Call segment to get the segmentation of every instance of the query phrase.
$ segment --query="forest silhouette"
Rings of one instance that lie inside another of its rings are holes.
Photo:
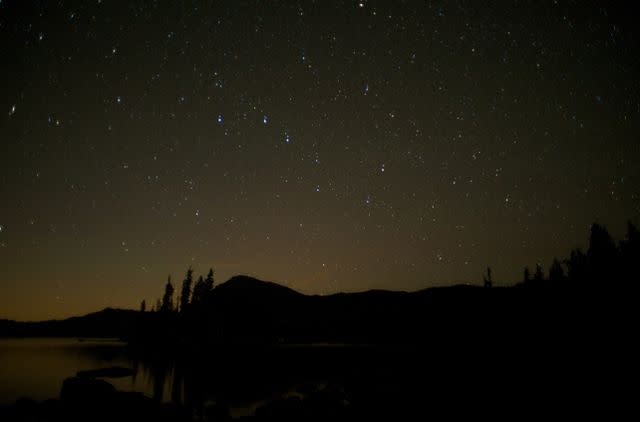
[[[482,286],[466,285],[427,289],[415,292],[373,291],[357,293],[342,293],[326,296],[307,296],[283,286],[243,276],[236,276],[214,288],[214,270],[210,269],[205,279],[201,275],[193,286],[193,269],[188,267],[178,295],[169,275],[162,298],[138,322],[144,327],[130,337],[141,343],[215,344],[238,343],[342,342],[349,343],[421,343],[427,340],[421,334],[428,330],[447,330],[449,324],[459,324],[461,329],[500,317],[502,311],[523,325],[541,323],[554,316],[559,317],[573,311],[587,300],[612,296],[627,297],[628,293],[636,290],[636,264],[640,256],[640,233],[632,223],[628,221],[626,239],[616,243],[605,227],[596,223],[591,226],[587,251],[576,248],[564,259],[553,259],[546,274],[541,263],[536,263],[533,276],[528,266],[524,268],[522,280],[507,287],[495,288],[491,266],[482,277]],[[434,320],[445,316],[438,325],[434,326]],[[545,313],[539,310],[540,304],[546,304]],[[140,308],[144,314],[145,304],[144,299]]]
[[[0,322],[0,333],[5,336],[116,336],[126,340],[136,362],[144,362],[154,381],[153,398],[119,396],[106,381],[85,376],[66,379],[58,405],[43,411],[43,405],[11,406],[3,410],[9,421],[39,414],[48,415],[44,420],[82,420],[88,413],[96,420],[140,420],[152,417],[157,420],[229,420],[233,402],[271,396],[251,417],[257,420],[342,420],[358,418],[393,419],[407,415],[476,417],[480,415],[516,416],[526,408],[527,415],[543,417],[553,411],[556,416],[575,417],[581,411],[610,416],[623,408],[601,407],[593,403],[624,402],[630,394],[616,378],[627,371],[633,356],[633,344],[637,263],[640,258],[640,234],[629,221],[625,240],[616,242],[602,224],[591,225],[587,252],[574,248],[566,259],[553,259],[547,272],[539,262],[533,272],[525,266],[522,279],[506,287],[497,287],[490,266],[477,285],[461,285],[406,292],[376,290],[309,297],[285,286],[240,275],[216,285],[213,268],[197,279],[189,266],[179,287],[169,276],[156,303],[147,311],[147,300],[142,300],[139,311],[109,309],[82,317],[36,323]],[[170,404],[163,403],[163,386],[170,381]]]

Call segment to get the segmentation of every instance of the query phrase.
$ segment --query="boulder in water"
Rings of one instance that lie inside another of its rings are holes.
[[[61,400],[68,402],[72,402],[81,404],[85,404],[109,401],[113,400],[116,394],[116,390],[114,386],[103,380],[90,378],[72,377],[64,380],[60,395]]]
[[[131,376],[135,374],[135,372],[133,369],[121,367],[114,366],[114,367],[103,368],[92,370],[77,371],[77,377],[86,378],[117,378]]]

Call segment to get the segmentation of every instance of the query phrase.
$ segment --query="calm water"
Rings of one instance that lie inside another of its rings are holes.
[[[229,353],[206,354],[198,358],[188,355],[180,359],[152,357],[135,359],[128,351],[126,344],[117,340],[64,338],[34,338],[6,339],[0,338],[0,405],[12,403],[24,396],[39,401],[59,397],[63,379],[74,376],[78,371],[120,366],[134,369],[135,376],[105,379],[119,390],[140,392],[158,401],[183,403],[193,408],[205,407],[214,403],[223,403],[232,417],[250,415],[260,406],[273,400],[294,396],[303,397],[312,389],[323,388],[348,374],[360,380],[360,373],[375,378],[375,371],[386,358],[381,355],[366,353],[366,349],[351,347],[347,345],[290,345],[268,350],[234,350]],[[397,357],[389,360],[397,363]]]
[[[0,404],[12,403],[18,398],[27,397],[37,400],[42,400],[58,397],[64,379],[76,375],[76,371],[116,366],[138,369],[135,377],[111,378],[107,380],[121,391],[136,391],[144,393],[149,396],[162,394],[161,399],[167,400],[169,396],[168,390],[170,386],[168,382],[161,386],[155,385],[148,371],[129,357],[124,343],[116,340],[97,339],[55,338],[30,338],[8,339],[0,338]]]
[[[274,398],[296,395],[295,387],[300,381],[298,373],[301,368],[297,364],[287,370],[286,365],[262,361],[258,359],[240,357],[236,360],[225,360],[223,375],[220,369],[205,371],[196,363],[189,361],[180,365],[169,362],[134,359],[129,353],[125,343],[114,339],[40,338],[0,338],[0,405],[10,404],[21,398],[27,397],[39,401],[59,397],[63,379],[74,376],[78,371],[117,366],[135,369],[137,375],[119,378],[104,378],[120,391],[131,391],[140,392],[159,401],[204,404],[218,401],[220,396],[224,396],[231,415],[235,417],[249,415],[259,406]]]

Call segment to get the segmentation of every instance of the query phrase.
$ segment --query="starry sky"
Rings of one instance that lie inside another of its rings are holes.
[[[629,2],[571,1],[196,1],[0,0],[0,318],[31,320],[76,315],[112,306],[136,309],[143,298],[151,305],[161,295],[168,273],[179,282],[190,265],[198,275],[214,267],[218,283],[238,273],[275,281],[312,295],[377,288],[411,290],[458,283],[480,284],[486,265],[491,265],[497,286],[520,281],[522,268],[566,256],[573,246],[586,246],[589,224],[598,220],[620,239],[627,221],[640,222],[640,100],[638,35]]]

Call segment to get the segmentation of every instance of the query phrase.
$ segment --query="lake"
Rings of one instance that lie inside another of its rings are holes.
[[[96,369],[113,366],[119,366],[131,368],[141,366],[127,354],[126,344],[115,339],[40,338],[0,338],[0,404],[7,404],[25,396],[38,401],[58,397],[64,379],[75,375],[80,370]],[[154,391],[154,383],[146,370],[138,370],[136,376],[107,379],[120,391],[136,391],[151,396]],[[163,387],[162,399],[167,400],[169,386],[168,380]],[[157,396],[158,390],[157,383],[155,387]]]
[[[306,400],[305,403],[324,403],[329,408],[342,405],[349,394],[359,400],[353,404],[365,409],[376,403],[404,403],[411,397],[433,389],[424,382],[424,371],[416,370],[424,360],[422,354],[400,347],[375,347],[332,344],[284,345],[268,347],[217,348],[213,351],[203,352],[158,350],[136,356],[128,350],[126,343],[113,339],[42,338],[0,338],[0,405],[10,404],[23,397],[40,401],[59,397],[62,384],[66,378],[75,376],[78,371],[117,366],[135,369],[135,376],[105,379],[120,391],[140,392],[158,402],[181,403],[192,409],[205,409],[211,406],[222,406],[231,417],[248,416],[265,404],[295,398]]]
[[[326,386],[324,374],[327,368],[316,357],[310,358],[304,351],[323,354],[345,348],[339,345],[330,347],[325,345],[283,347],[272,353],[236,352],[220,355],[206,355],[197,359],[187,356],[179,360],[167,359],[167,355],[135,357],[124,342],[113,339],[43,338],[0,338],[0,405],[10,404],[23,397],[41,401],[59,397],[63,381],[80,371],[116,366],[135,369],[135,375],[118,378],[104,378],[119,391],[140,392],[161,402],[177,402],[197,406],[223,401],[230,414],[236,417],[250,415],[259,406],[270,400],[302,395],[295,390],[304,385],[307,390],[310,386]]]

